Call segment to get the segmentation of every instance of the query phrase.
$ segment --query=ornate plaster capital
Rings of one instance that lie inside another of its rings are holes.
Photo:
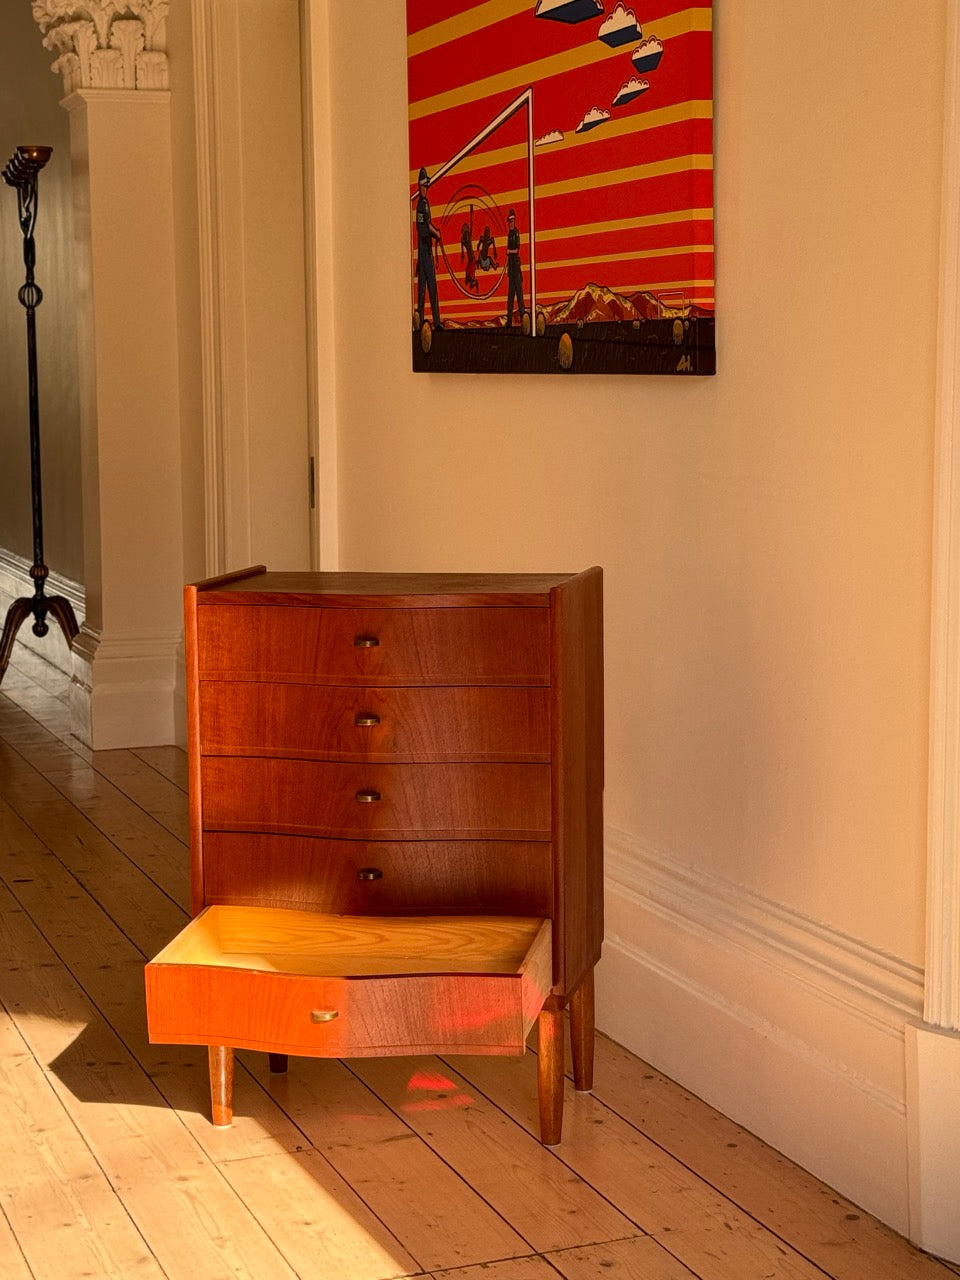
[[[164,89],[168,87],[166,20],[170,0],[32,0],[33,16],[44,34],[43,45],[57,55],[51,69],[63,76],[65,94],[87,88]]]

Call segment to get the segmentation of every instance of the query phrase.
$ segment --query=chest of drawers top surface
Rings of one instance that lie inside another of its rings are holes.
[[[197,604],[246,604],[265,603],[282,606],[409,608],[478,607],[485,605],[523,607],[548,607],[550,592],[578,575],[566,573],[546,574],[474,574],[337,572],[270,572],[258,568],[229,579],[219,579],[200,585]]]

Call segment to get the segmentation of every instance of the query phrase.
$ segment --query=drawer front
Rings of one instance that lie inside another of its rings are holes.
[[[402,759],[412,761],[445,760],[547,762],[550,757],[550,720],[549,689],[542,687],[476,687],[366,688],[215,680],[202,683],[200,699],[200,739],[205,755],[262,755],[349,761]]]
[[[397,917],[375,921],[365,916],[327,915],[260,907],[213,906],[200,913],[145,969],[149,1034],[152,1042],[212,1044],[324,1056],[432,1053],[455,1048],[462,1052],[524,1052],[525,1038],[551,987],[552,931],[550,921],[496,917]]]
[[[240,1048],[324,1057],[370,1056],[445,1052],[522,1053],[525,1046],[523,978],[517,974],[427,974],[369,978],[321,978],[202,966],[157,964],[147,966],[148,1033],[152,1043],[222,1044]],[[328,1020],[313,1021],[317,1013]]]
[[[203,839],[204,902],[261,905],[350,914],[457,913],[549,917],[553,915],[552,847],[546,842],[484,841],[351,841],[256,833],[208,832]]]
[[[542,608],[500,608],[352,609],[331,607],[233,606],[210,604],[197,608],[201,679],[224,677],[236,679],[366,685],[499,684],[549,684],[549,610]]]
[[[550,766],[543,764],[363,764],[206,756],[202,762],[203,830],[266,832],[365,839],[451,839],[549,840],[550,836]]]

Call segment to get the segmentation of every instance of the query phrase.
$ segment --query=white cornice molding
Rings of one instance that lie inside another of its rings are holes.
[[[945,90],[936,428],[931,648],[929,837],[928,844],[926,971],[924,1021],[935,1026],[960,1031],[960,1],[951,0],[948,18]]]
[[[156,90],[168,88],[166,29],[169,0],[32,0],[33,17],[44,34],[43,45],[57,55],[51,69],[62,75],[66,96],[80,89]]]

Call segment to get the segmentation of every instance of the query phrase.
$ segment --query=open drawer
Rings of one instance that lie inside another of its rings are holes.
[[[331,1057],[443,1053],[494,1054],[523,1053],[529,1032],[550,993],[552,978],[552,936],[550,920],[494,916],[359,917],[266,907],[217,905],[206,908],[145,968],[150,1042],[201,1044],[262,1050],[277,1054]]]

